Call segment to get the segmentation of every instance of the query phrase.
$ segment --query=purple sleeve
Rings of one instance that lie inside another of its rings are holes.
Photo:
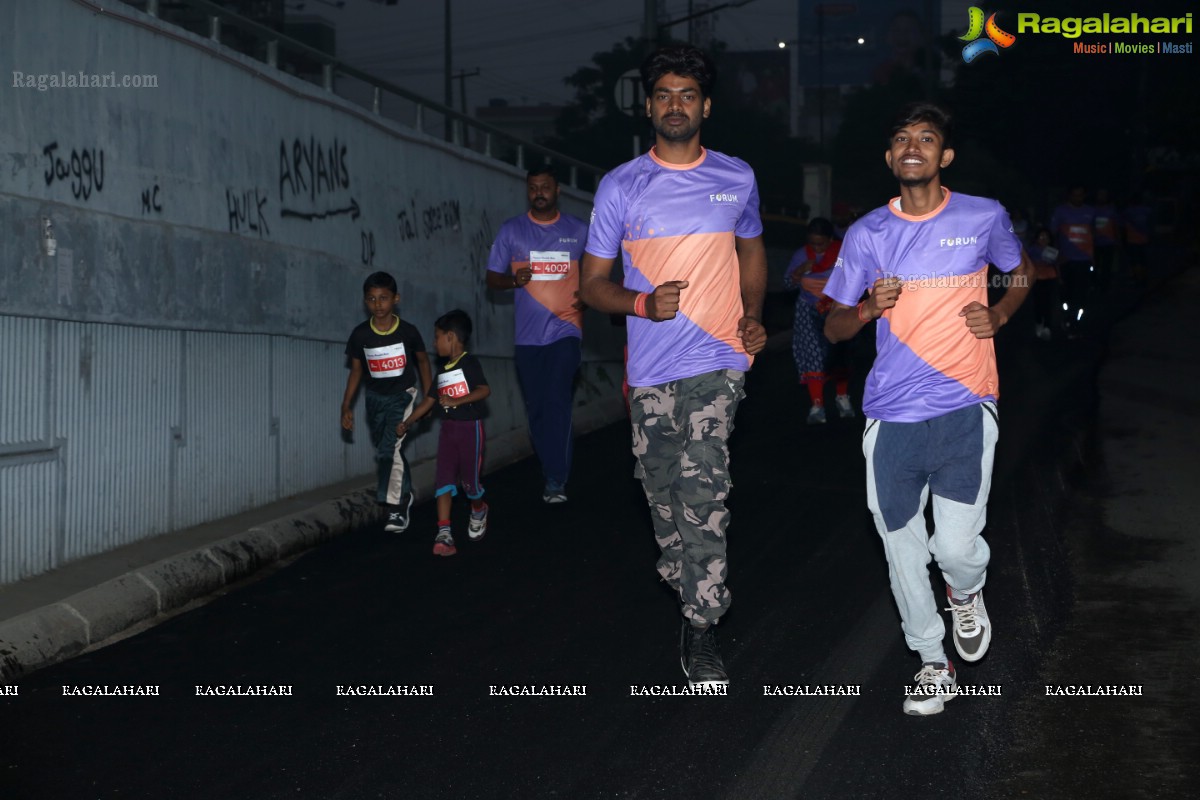
[[[601,258],[612,259],[618,256],[622,239],[626,206],[626,199],[615,181],[609,175],[601,180],[595,194],[590,226],[588,230],[585,252]]]
[[[1014,232],[1008,213],[997,202],[997,207],[989,237],[986,257],[989,263],[993,264],[1003,272],[1010,272],[1021,264],[1021,242]]]
[[[752,177],[749,195],[744,210],[735,227],[735,237],[747,239],[759,236],[764,232],[759,211],[759,196],[756,182]]]
[[[861,228],[853,225],[847,233],[833,269],[824,289],[824,294],[837,302],[850,306],[857,304],[860,298],[871,284],[867,277],[878,271],[860,234]]]
[[[501,227],[490,250],[487,263],[487,269],[492,272],[507,273],[511,272],[511,250],[510,243],[512,226],[506,222]]]

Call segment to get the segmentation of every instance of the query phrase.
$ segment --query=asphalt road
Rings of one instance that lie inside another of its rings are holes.
[[[433,505],[415,507],[411,530],[399,535],[363,529],[306,554],[290,565],[119,643],[22,678],[19,697],[0,698],[0,796],[7,800],[75,798],[675,798],[987,797],[990,781],[1008,772],[1011,708],[1032,690],[1040,649],[1064,617],[1038,579],[1055,553],[1039,553],[1034,571],[1018,529],[1029,512],[1021,481],[1028,470],[1050,463],[1064,431],[1087,420],[1101,341],[1034,344],[1015,323],[1000,343],[1003,417],[988,537],[993,553],[986,596],[997,634],[984,661],[958,667],[962,684],[1000,687],[1001,696],[957,697],[939,717],[915,718],[901,713],[902,689],[921,665],[904,645],[887,585],[886,566],[865,503],[860,419],[806,427],[807,404],[785,348],[767,352],[752,371],[733,440],[729,583],[735,601],[719,632],[732,683],[727,697],[631,696],[631,686],[686,685],[678,661],[678,611],[654,570],[656,552],[644,498],[633,478],[627,424],[616,424],[580,439],[568,505],[543,506],[535,466],[524,461],[485,480],[492,511],[489,535],[479,544],[462,541],[454,558],[433,557]],[[290,685],[292,696],[196,697],[197,685]],[[157,697],[64,697],[64,686],[158,685]],[[857,686],[858,696],[766,697],[765,685]],[[433,696],[338,696],[336,686],[433,686]],[[586,686],[586,696],[493,696],[490,686]],[[456,525],[465,528],[465,507],[457,505]]]

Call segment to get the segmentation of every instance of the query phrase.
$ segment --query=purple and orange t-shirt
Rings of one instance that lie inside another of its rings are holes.
[[[1056,238],[1062,262],[1091,261],[1094,253],[1096,211],[1088,205],[1075,206],[1065,203],[1054,210],[1051,218],[1050,227]]]
[[[905,283],[895,306],[885,311],[877,323],[877,357],[866,383],[862,412],[872,419],[896,422],[921,422],[999,397],[993,339],[976,339],[959,313],[972,301],[987,306],[988,264],[1008,273],[1021,263],[1021,246],[1003,207],[994,200],[945,191],[943,202],[932,212],[918,217],[901,212],[899,198],[863,217],[848,230],[838,261],[825,288],[825,295],[852,307],[880,277],[899,277]]]
[[[1096,246],[1112,246],[1116,244],[1120,222],[1120,214],[1112,204],[1094,206],[1094,231],[1095,235],[1094,239]]]
[[[596,192],[586,251],[606,260],[622,255],[625,288],[648,293],[667,281],[686,280],[690,284],[681,292],[679,313],[674,319],[658,322],[638,317],[628,318],[628,381],[631,386],[652,386],[723,369],[748,370],[752,362],[738,335],[738,322],[744,314],[735,238],[750,239],[762,234],[754,172],[745,161],[703,148],[699,159],[689,164],[668,164],[650,152],[616,168],[602,180]]]
[[[575,306],[579,284],[579,265],[587,235],[587,225],[581,219],[561,212],[553,221],[543,223],[536,220],[528,213],[508,220],[502,225],[490,252],[487,264],[488,271],[514,274],[521,268],[530,267],[533,273],[532,281],[514,292],[515,345],[546,345],[567,337],[581,338],[582,312]]]

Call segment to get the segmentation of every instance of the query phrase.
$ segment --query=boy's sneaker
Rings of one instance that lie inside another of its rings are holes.
[[[453,538],[451,534],[444,531],[440,531],[435,539],[435,543],[433,547],[433,554],[441,556],[452,556],[457,552]]]
[[[855,413],[848,395],[837,395],[835,399],[835,403],[841,418],[851,418],[855,416]]]
[[[545,486],[542,499],[546,504],[558,504],[567,502],[567,496],[563,485],[551,482],[547,482]]]
[[[689,620],[684,619],[681,634],[681,663],[690,686],[727,685],[729,681],[715,637],[715,625],[710,624],[702,628],[691,624]]]
[[[476,541],[484,537],[487,529],[487,525],[489,506],[485,503],[482,508],[477,512],[473,510],[470,514],[468,529],[468,536],[470,540]]]
[[[960,603],[951,596],[949,586],[947,592],[953,627],[953,638],[956,650],[965,661],[972,662],[977,661],[985,655],[989,647],[992,632],[989,618],[984,603],[981,591],[973,594],[969,600]]]
[[[915,685],[909,687],[903,705],[904,713],[912,715],[930,715],[940,713],[943,709],[945,702],[955,697],[957,689],[955,670],[952,663],[931,662],[923,664],[922,668],[914,677]]]
[[[811,425],[818,424],[826,424],[826,416],[824,406],[811,406],[807,419],[807,424]]]
[[[408,493],[407,499],[402,498],[400,504],[394,507],[389,511],[387,521],[385,525],[384,530],[388,532],[402,532],[406,530],[409,525],[410,511],[414,499],[412,493]]]

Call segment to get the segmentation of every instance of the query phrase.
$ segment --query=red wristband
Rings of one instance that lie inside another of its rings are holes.
[[[856,305],[856,313],[858,318],[860,322],[865,323],[869,323],[871,320],[871,318],[864,318],[862,313],[865,302],[865,300]]]
[[[634,306],[634,314],[639,317],[646,318],[646,304],[648,297],[648,293],[639,293],[635,299]]]

